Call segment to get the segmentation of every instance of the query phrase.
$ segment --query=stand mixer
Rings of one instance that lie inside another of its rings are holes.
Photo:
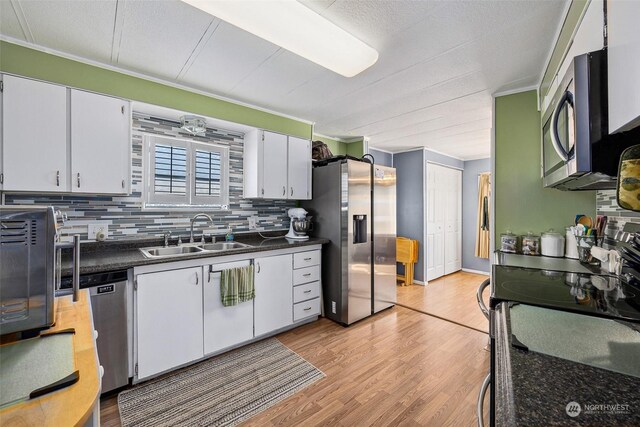
[[[310,230],[311,222],[311,217],[307,217],[307,211],[302,208],[292,208],[288,210],[288,215],[291,219],[289,232],[284,236],[289,239],[306,240],[310,238],[306,233]]]

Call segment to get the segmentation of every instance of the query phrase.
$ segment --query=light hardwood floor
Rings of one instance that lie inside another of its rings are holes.
[[[484,350],[487,340],[486,334],[397,306],[345,328],[325,318],[279,335],[278,339],[325,373],[325,378],[245,422],[245,426],[366,426],[375,425],[444,426],[473,426],[476,422],[475,405],[481,383],[489,370],[489,353]],[[116,398],[112,397],[102,401],[101,421],[104,427],[120,426]]]
[[[479,309],[476,298],[476,292],[479,286],[489,276],[464,272],[457,272],[429,282],[426,286],[418,285],[404,286],[398,286],[398,303],[407,306],[484,331],[488,333],[488,321]],[[489,299],[489,288],[483,292],[483,298],[488,307]]]

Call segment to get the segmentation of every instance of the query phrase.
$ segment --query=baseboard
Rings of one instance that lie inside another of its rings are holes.
[[[461,270],[465,272],[467,272],[477,274],[485,275],[489,276],[490,274],[490,272],[483,271],[471,269],[463,268]]]

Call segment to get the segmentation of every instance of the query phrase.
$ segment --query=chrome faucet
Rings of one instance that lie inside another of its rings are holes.
[[[194,223],[198,218],[205,218],[209,220],[209,222],[213,223],[213,219],[207,214],[203,213],[198,213],[190,220],[191,224],[190,225],[190,243],[194,243],[193,231]]]
[[[168,247],[169,245],[169,239],[171,235],[171,233],[170,232],[166,232],[163,234],[164,238],[164,247]]]

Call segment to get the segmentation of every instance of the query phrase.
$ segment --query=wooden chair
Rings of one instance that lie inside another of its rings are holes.
[[[403,286],[409,285],[413,284],[414,276],[414,270],[415,264],[418,260],[419,251],[418,250],[418,241],[409,239],[404,237],[398,237],[396,240],[396,261],[404,265],[405,273],[404,275],[397,275],[397,279],[401,281]]]

